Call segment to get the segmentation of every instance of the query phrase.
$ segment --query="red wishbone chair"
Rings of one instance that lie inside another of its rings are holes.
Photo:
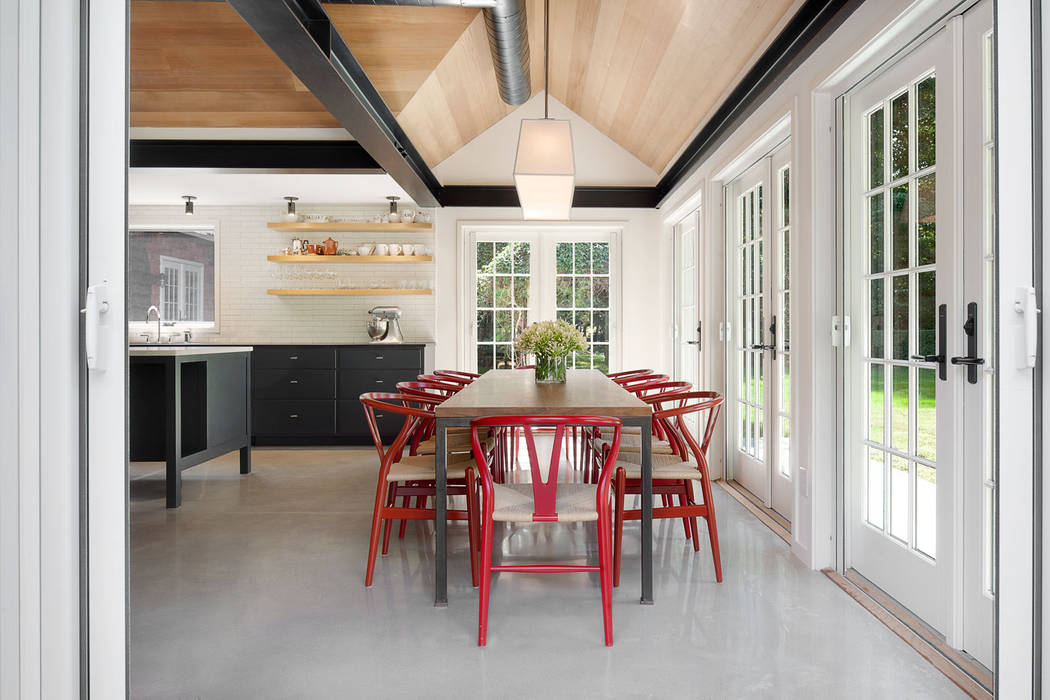
[[[654,371],[650,369],[638,369],[634,370],[629,370],[606,375],[611,380],[618,384],[636,377],[645,375],[654,374]]]
[[[558,475],[566,426],[613,429],[613,441],[608,450],[608,465],[616,464],[622,422],[618,419],[589,416],[508,416],[477,419],[470,424],[474,457],[479,469],[482,495],[481,514],[481,572],[478,627],[478,646],[486,645],[491,578],[493,572],[557,573],[576,572],[599,572],[606,646],[613,645],[611,602],[612,592],[611,548],[612,530],[610,496],[611,468],[604,468],[596,485],[559,483]],[[578,522],[597,521],[599,565],[525,564],[492,564],[494,521],[518,523]],[[480,436],[488,428],[508,427],[522,430],[527,449],[532,477],[532,484],[501,485],[494,482]],[[545,482],[536,446],[535,431],[552,428],[555,434]]]
[[[433,374],[441,381],[452,382],[465,386],[477,380],[481,376],[476,374],[455,370],[435,370]]]
[[[653,507],[653,518],[686,518],[689,522],[694,551],[699,552],[697,517],[706,519],[717,581],[722,582],[722,570],[707,453],[725,399],[718,392],[696,391],[673,395],[675,406],[654,411],[654,420],[660,420],[667,428],[669,438],[677,444],[676,455],[653,455],[653,495],[666,496],[665,507]],[[615,510],[614,585],[619,585],[619,570],[622,547],[623,521],[640,519],[641,510],[624,510],[624,496],[641,494],[641,480],[640,453],[620,452],[615,467]],[[705,412],[707,416],[701,443],[697,443],[684,420],[686,414]],[[699,481],[703,502],[699,504],[695,502],[691,485],[693,481]],[[679,506],[668,505],[673,496],[678,496]]]
[[[471,383],[462,377],[458,378],[447,375],[427,374],[422,374],[417,376],[417,381],[425,382],[446,384],[455,386],[455,393],[461,390]]]
[[[416,496],[424,499],[435,496],[435,455],[404,456],[403,452],[406,445],[424,422],[433,418],[432,408],[441,400],[398,393],[372,392],[363,394],[359,398],[365,410],[371,434],[380,457],[380,464],[369,544],[365,584],[371,587],[383,522],[395,520],[434,520],[435,509],[407,507],[407,497]],[[470,453],[450,456],[447,467],[448,495],[466,495],[466,510],[447,510],[447,519],[467,521],[472,581],[478,586],[478,573],[475,553],[478,528],[477,490],[475,466]],[[389,448],[384,447],[375,416],[376,410],[403,415],[406,419],[403,427]],[[388,524],[383,541],[382,554],[388,553],[390,529]],[[404,505],[398,508],[395,504],[397,496],[405,497]]]
[[[645,391],[651,386],[661,382],[669,381],[670,377],[663,374],[651,374],[647,375],[640,375],[619,383],[624,390],[637,395],[641,392]]]

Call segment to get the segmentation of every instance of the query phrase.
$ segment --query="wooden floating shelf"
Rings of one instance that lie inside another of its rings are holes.
[[[270,289],[266,292],[271,295],[288,296],[369,296],[392,295],[432,295],[434,291],[430,289],[380,288],[354,288],[350,289],[346,288],[315,289]]]
[[[273,229],[300,232],[397,232],[420,231],[433,231],[433,223],[381,223],[355,222],[269,222],[267,226]]]
[[[282,263],[421,263],[432,262],[433,256],[380,256],[372,255],[368,256],[352,255],[268,255],[267,260],[271,262]]]

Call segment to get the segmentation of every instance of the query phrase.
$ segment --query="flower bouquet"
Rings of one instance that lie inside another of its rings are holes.
[[[534,322],[522,331],[516,342],[516,353],[522,355],[531,355],[535,357],[535,375],[537,383],[560,383],[566,381],[567,357],[575,352],[586,352],[587,346],[585,336],[576,328],[563,320]]]

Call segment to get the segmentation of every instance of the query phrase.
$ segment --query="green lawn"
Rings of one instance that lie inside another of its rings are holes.
[[[936,459],[936,372],[924,369],[917,372],[918,378],[916,416],[917,427],[916,442],[916,454],[931,461]],[[899,369],[893,373],[891,419],[891,445],[898,449],[908,451],[909,412],[909,392],[908,373]],[[884,433],[883,418],[884,391],[876,378],[870,392],[871,409],[869,413],[870,437],[874,442],[883,442],[879,435]],[[919,477],[935,483],[935,469],[919,465]]]

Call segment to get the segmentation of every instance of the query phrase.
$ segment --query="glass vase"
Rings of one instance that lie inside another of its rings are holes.
[[[560,356],[555,356],[537,355],[535,365],[535,379],[537,383],[564,383],[566,379],[567,356]]]

